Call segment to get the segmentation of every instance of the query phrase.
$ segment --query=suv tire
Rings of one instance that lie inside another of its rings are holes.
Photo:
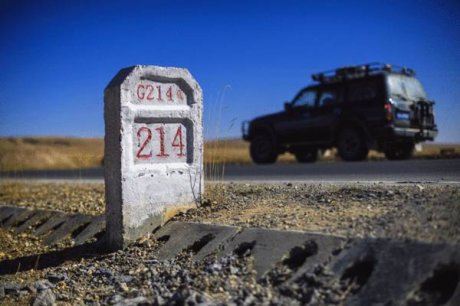
[[[316,148],[312,148],[314,149],[309,149],[300,151],[295,153],[295,155],[297,162],[302,163],[312,163],[318,160],[320,153],[318,149]]]
[[[351,128],[344,128],[340,133],[338,137],[338,143],[337,145],[338,149],[338,153],[341,158],[346,161],[359,161],[363,160],[367,157],[369,150],[366,143],[365,139],[361,133],[357,129]]]
[[[253,139],[250,144],[250,154],[253,161],[257,164],[271,164],[276,162],[278,155],[277,147],[275,143],[270,135],[266,133],[261,133],[256,135]]]
[[[403,144],[395,145],[394,147],[388,148],[384,152],[387,159],[392,160],[403,160],[411,158],[414,148],[414,144],[410,143],[408,144]]]

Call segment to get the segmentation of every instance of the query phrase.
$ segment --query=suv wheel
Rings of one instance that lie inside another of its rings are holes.
[[[297,162],[302,163],[312,163],[316,161],[319,157],[320,153],[318,149],[316,148],[312,148],[314,149],[309,149],[300,151],[295,153],[295,155]]]
[[[340,133],[338,139],[338,153],[341,158],[346,161],[358,161],[363,160],[366,158],[369,151],[364,138],[361,133],[357,130],[352,128],[344,128]]]
[[[250,144],[250,154],[253,161],[257,164],[270,164],[276,162],[278,155],[277,148],[271,136],[267,134],[258,134],[253,139]]]
[[[411,158],[414,148],[414,144],[410,143],[408,144],[402,144],[394,145],[393,147],[385,149],[385,156],[390,160],[402,160]]]

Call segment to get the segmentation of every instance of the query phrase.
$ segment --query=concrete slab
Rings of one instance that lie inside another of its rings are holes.
[[[61,226],[69,219],[70,215],[65,214],[60,212],[53,212],[48,220],[44,223],[35,229],[33,231],[34,234],[38,236],[43,236],[48,234],[49,232],[54,230]]]
[[[195,223],[171,222],[156,232],[155,237],[165,243],[158,252],[159,259],[168,259],[175,256],[180,252],[188,249],[195,251],[194,260],[201,260],[208,255],[214,252],[218,256],[223,256],[235,252],[242,257],[247,250],[247,254],[255,257],[255,268],[260,278],[278,263],[285,259],[287,264],[296,265],[289,261],[289,256],[295,248],[312,248],[311,254],[307,254],[297,268],[302,267],[303,271],[310,269],[318,262],[322,262],[323,258],[330,256],[335,250],[341,247],[345,240],[338,237],[298,232],[252,228],[244,229],[238,227]],[[297,260],[291,257],[292,261]]]
[[[0,206],[0,227],[7,227],[7,225],[5,224],[13,215],[18,213],[19,212],[23,211],[23,209],[22,208],[7,206]]]
[[[340,254],[335,261],[331,263],[331,270],[337,278],[343,280],[350,279],[358,283],[357,292],[347,300],[347,305],[373,305],[377,304],[388,305],[392,303],[396,305],[421,305],[430,304],[443,305],[449,301],[451,305],[460,305],[460,289],[458,285],[460,278],[460,247],[438,244],[430,244],[412,241],[392,241],[384,239],[370,240],[356,240],[351,248]],[[431,281],[431,285],[425,285]],[[442,301],[443,297],[448,300]],[[422,301],[416,302],[419,298]]]
[[[27,230],[31,227],[34,227],[47,220],[51,217],[53,213],[50,211],[36,211],[28,220],[21,225],[17,227],[16,226],[15,232],[19,234]]]
[[[44,238],[44,243],[48,245],[53,245],[70,235],[76,230],[84,226],[89,225],[92,220],[90,216],[79,214],[77,214],[72,216],[63,224]]]
[[[219,246],[235,235],[238,232],[239,228],[235,227],[203,224],[195,223],[171,222],[155,233],[155,237],[160,240],[165,241],[165,243],[159,251],[158,256],[161,259],[168,259],[173,257],[182,251],[188,250],[194,253],[194,260],[201,260],[208,255],[217,250]]]
[[[103,214],[102,216],[98,216],[93,218],[90,224],[85,228],[74,238],[75,244],[75,245],[79,245],[83,244],[87,242],[91,239],[94,238],[105,231],[106,224],[105,223],[105,217]]]
[[[330,273],[333,282],[345,285],[353,283],[353,290],[347,293],[348,297],[345,305],[420,305],[416,302],[422,300],[424,304],[460,305],[460,246],[444,244],[431,244],[414,241],[396,241],[385,239],[351,239],[314,233],[283,231],[252,228],[247,229],[203,224],[177,223],[169,223],[154,235],[165,243],[159,252],[161,259],[167,259],[176,255],[181,251],[195,245],[201,246],[194,258],[198,260],[206,257],[197,255],[216,252],[219,257],[233,252],[239,256],[253,256],[258,278],[262,277],[275,267],[281,265],[287,265],[294,273],[282,284],[287,287],[293,282],[305,275],[316,275],[317,268],[321,267]],[[219,238],[214,238],[224,231],[228,231]],[[203,237],[207,237],[206,242],[203,247]]]
[[[283,260],[282,264],[287,265],[293,272],[290,278],[285,283],[290,283],[294,281],[299,277],[307,273],[311,273],[319,265],[327,265],[336,258],[347,244],[347,239],[341,237],[329,235],[310,233],[305,233],[305,242],[302,249],[296,251],[297,246],[290,250],[290,254],[286,256],[285,260]],[[293,264],[289,263],[294,260]]]
[[[19,211],[15,212],[12,216],[8,218],[8,220],[3,223],[3,226],[6,227],[14,227],[18,224],[21,224],[26,221],[31,217],[32,217],[35,212],[36,211],[26,209]]]
[[[81,214],[66,214],[61,212],[45,210],[30,210],[25,208],[19,207],[0,206],[0,216],[2,220],[6,220],[2,227],[14,229],[15,233],[19,234],[28,230],[33,234],[38,236],[42,236],[46,244],[54,244],[60,241],[70,235],[74,240],[76,245],[84,244],[93,238],[99,239],[105,228],[105,215],[95,217]]]
[[[312,245],[311,242],[320,239],[321,235],[309,235],[304,232],[285,231],[254,228],[243,229],[243,230],[226,245],[220,254],[223,255],[234,252],[241,256],[250,255],[254,257],[254,266],[257,272],[257,276],[260,278],[267,272],[284,259],[289,257],[290,251],[296,248],[300,249],[307,248],[305,258],[317,253],[317,245]]]

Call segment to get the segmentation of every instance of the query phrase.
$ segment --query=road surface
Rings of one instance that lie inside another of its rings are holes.
[[[321,182],[348,182],[352,181],[369,182],[452,182],[460,183],[460,159],[442,159],[438,160],[381,161],[345,162],[321,162],[313,164],[277,164],[264,166],[252,165],[226,165],[222,176],[222,167],[216,167],[219,173],[214,172],[210,179],[220,181],[271,181],[275,182],[290,181]],[[20,179],[49,179],[78,180],[103,180],[103,168],[95,168],[93,169],[10,172],[0,172],[0,178],[5,179],[9,178]]]

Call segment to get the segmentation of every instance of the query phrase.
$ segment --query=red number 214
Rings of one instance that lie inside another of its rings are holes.
[[[148,159],[152,157],[152,152],[148,153],[143,152],[152,139],[152,131],[147,127],[141,127],[137,132],[137,138],[139,142],[139,149],[137,153],[136,152],[136,157],[140,159]],[[182,133],[182,128],[183,127],[179,126],[176,131],[175,135],[171,144],[171,147],[180,149],[177,155],[179,157],[185,157],[184,148],[185,146],[183,142]],[[164,127],[160,126],[154,130],[158,132],[159,144],[159,153],[155,155],[158,157],[166,157],[170,155],[166,153],[165,146],[165,134]],[[146,135],[145,140],[140,145],[141,139],[142,134]]]

